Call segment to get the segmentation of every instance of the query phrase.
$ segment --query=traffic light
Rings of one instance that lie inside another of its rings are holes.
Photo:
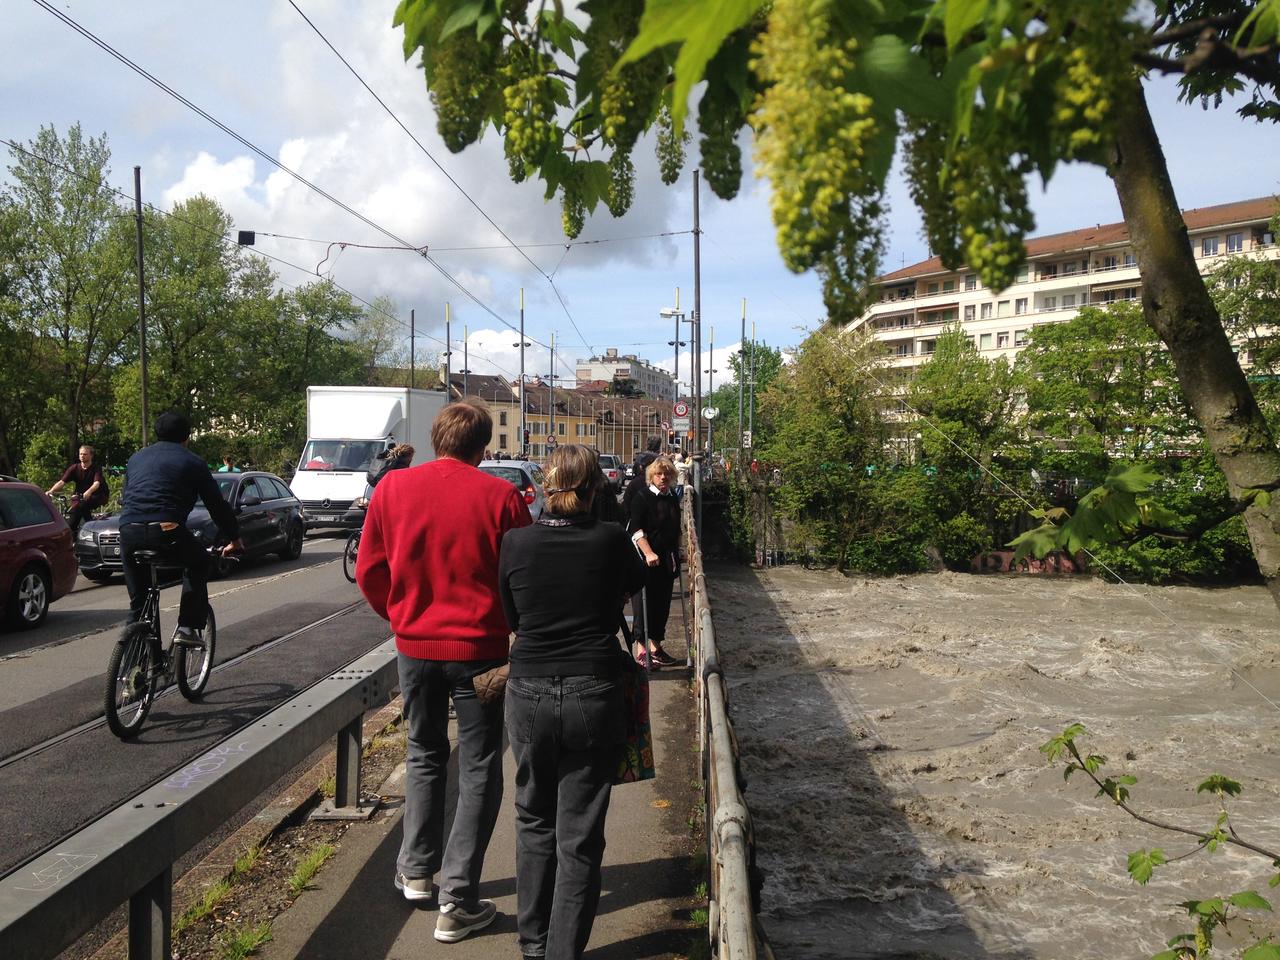
[[[672,429],[668,429],[667,434],[667,442],[668,446],[674,446],[676,441],[676,432]]]

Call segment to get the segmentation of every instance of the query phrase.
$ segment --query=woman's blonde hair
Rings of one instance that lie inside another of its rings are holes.
[[[665,457],[659,457],[652,461],[646,469],[645,474],[646,482],[652,483],[655,476],[660,473],[664,474],[670,479],[676,477],[676,470],[671,460]]]
[[[581,444],[569,444],[556,447],[546,465],[546,511],[552,514],[564,516],[585,512],[589,508],[596,478],[597,461],[595,452]]]

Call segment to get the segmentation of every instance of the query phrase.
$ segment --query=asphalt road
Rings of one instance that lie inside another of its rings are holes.
[[[141,734],[128,744],[117,740],[104,725],[0,768],[0,876],[214,745],[228,734],[387,638],[387,624],[362,606],[212,676],[202,702],[189,703],[174,691],[156,701]],[[0,633],[0,761],[102,714],[106,664],[128,601],[122,584],[88,585],[84,580],[75,592],[55,603],[44,626],[27,633]],[[227,579],[211,584],[211,601],[218,618],[216,664],[226,661],[360,600],[358,590],[342,576],[341,539],[310,537],[299,561],[264,560],[246,564]],[[176,621],[177,585],[162,591],[163,617],[166,635]]]

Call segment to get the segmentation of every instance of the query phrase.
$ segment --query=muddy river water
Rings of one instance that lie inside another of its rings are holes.
[[[1198,828],[1212,828],[1217,802],[1194,787],[1212,772],[1238,779],[1245,790],[1229,807],[1242,837],[1280,850],[1280,616],[1265,589],[1134,588],[1090,579],[942,574],[868,580],[788,567],[765,571],[718,564],[707,571],[715,624],[725,666],[763,871],[762,921],[780,960],[847,958],[1148,958],[1191,924],[1176,903],[1255,888],[1280,908],[1280,891],[1267,889],[1268,861],[1229,849],[1165,866],[1145,888],[1129,880],[1124,863],[1130,850],[1161,846],[1171,857],[1195,848],[1195,841],[1139,824],[1096,795],[1091,783],[1047,764],[1037,747],[1074,720],[1088,727],[1087,745],[1110,758],[1107,771],[1134,774],[1133,804],[1144,813]],[[1238,957],[1240,944],[1280,931],[1277,916],[1260,912],[1232,922],[1214,957]]]

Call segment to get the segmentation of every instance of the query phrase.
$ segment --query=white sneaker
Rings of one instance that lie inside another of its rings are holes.
[[[408,878],[401,873],[396,873],[394,881],[396,889],[401,890],[406,900],[418,902],[433,900],[435,896],[435,889],[431,878]]]
[[[497,916],[496,904],[491,900],[483,899],[478,901],[478,908],[474,911],[466,911],[457,903],[452,902],[441,905],[433,937],[438,941],[447,943],[460,941],[473,932],[488,926]]]

